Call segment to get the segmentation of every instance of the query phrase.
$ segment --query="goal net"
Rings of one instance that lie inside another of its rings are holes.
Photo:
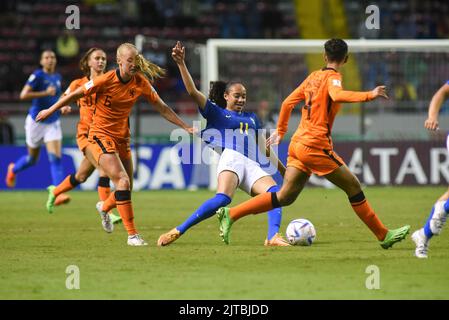
[[[423,114],[427,112],[428,105],[433,93],[449,79],[449,40],[347,40],[349,48],[349,61],[342,69],[344,89],[368,91],[381,84],[386,84],[390,99],[386,101],[381,99],[363,105],[363,110],[367,116],[364,130],[368,139],[422,139],[426,137],[425,130],[417,130],[414,120],[419,117],[420,128]],[[248,109],[256,112],[259,101],[267,101],[273,110],[277,111],[283,99],[305,79],[310,72],[324,66],[323,52],[325,40],[232,40],[212,39],[207,42],[207,81],[219,79],[226,81],[241,81],[247,87]],[[343,120],[348,120],[347,125],[335,128],[334,135],[356,139],[361,138],[363,126],[359,122],[362,109],[362,104],[347,104],[342,108]]]
[[[379,85],[383,84],[387,86],[389,100],[380,99],[364,104],[345,104],[335,122],[332,134],[335,141],[394,141],[439,139],[440,144],[443,134],[432,135],[423,128],[423,123],[426,118],[428,106],[432,96],[449,78],[449,40],[363,40],[347,40],[349,48],[349,59],[342,69],[343,87],[348,90],[368,91]],[[287,40],[211,39],[207,41],[206,73],[201,75],[209,81],[218,80],[243,82],[247,90],[247,110],[257,112],[268,108],[268,123],[274,127],[281,103],[307,76],[311,72],[324,66],[323,52],[325,40]],[[449,128],[449,105],[447,101],[442,108],[440,118],[440,128]],[[287,135],[292,135],[300,119],[300,112],[293,110]],[[211,179],[211,188],[213,188],[215,179]]]

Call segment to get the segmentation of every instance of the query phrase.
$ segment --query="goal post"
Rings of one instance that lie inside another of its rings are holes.
[[[377,85],[386,84],[390,100],[379,99],[367,104],[345,104],[336,120],[333,132],[335,139],[359,140],[362,144],[368,140],[373,141],[422,140],[429,139],[429,135],[423,128],[422,124],[432,95],[449,78],[449,40],[386,40],[346,39],[349,49],[349,62],[342,69],[344,89],[370,91]],[[206,72],[202,74],[202,78],[207,78],[206,83],[217,80],[232,81],[241,81],[247,89],[247,110],[257,111],[259,100],[268,100],[277,113],[282,100],[302,82],[310,72],[324,66],[323,52],[325,40],[237,39],[209,39],[207,43],[206,63],[207,67]],[[299,114],[295,112],[290,123],[296,123],[289,126],[289,134],[293,133],[300,118]],[[216,185],[215,168],[210,167],[210,188],[214,189]],[[442,122],[446,121],[449,128],[449,117],[441,117]]]

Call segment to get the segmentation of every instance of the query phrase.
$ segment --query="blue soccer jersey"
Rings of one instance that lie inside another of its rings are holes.
[[[207,121],[206,128],[201,133],[202,140],[212,147],[226,148],[234,150],[241,153],[250,159],[257,160],[258,151],[256,141],[257,130],[261,128],[259,120],[255,113],[247,112],[238,112],[225,109],[220,107],[208,99],[204,109],[199,108],[201,114]]]
[[[56,94],[53,96],[49,96],[38,98],[33,99],[31,108],[29,109],[29,113],[34,121],[37,115],[41,110],[46,109],[50,107],[57,102],[60,96],[62,91],[61,86],[61,75],[57,73],[48,74],[41,69],[38,69],[31,74],[26,83],[27,85],[31,86],[33,91],[44,91],[50,86],[54,86],[56,89]],[[60,115],[60,111],[58,110],[47,119],[42,122],[47,123],[52,123],[59,119]]]

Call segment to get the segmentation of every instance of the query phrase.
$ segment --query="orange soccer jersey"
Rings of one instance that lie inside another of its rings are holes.
[[[96,94],[91,94],[93,95],[86,96],[78,100],[77,104],[79,108],[80,116],[80,120],[77,127],[77,139],[78,145],[81,151],[85,148],[88,142],[87,137],[88,137],[89,127],[92,121],[92,117],[96,98]],[[64,94],[66,95],[74,91],[78,88],[82,86],[90,80],[86,76],[72,81],[67,89]]]
[[[94,136],[101,137],[105,136],[117,139],[127,139],[130,135],[129,124],[128,119],[133,106],[141,94],[151,103],[156,103],[160,97],[142,73],[138,73],[127,82],[123,81],[117,69],[108,72],[84,84],[84,94],[88,96],[96,92],[96,103],[94,108],[92,121],[89,132],[89,140],[92,141]]]
[[[341,102],[359,102],[373,100],[372,92],[365,92],[345,91],[342,87],[342,79],[340,73],[331,68],[324,68],[310,74],[283,102],[280,113],[278,122],[277,129],[281,137],[286,133],[289,119],[292,110],[299,102],[304,100],[305,104],[302,109],[302,114],[299,126],[291,140],[294,142],[299,142],[306,146],[323,150],[332,150],[333,146],[331,136],[331,132],[334,120],[337,113],[341,107]]]

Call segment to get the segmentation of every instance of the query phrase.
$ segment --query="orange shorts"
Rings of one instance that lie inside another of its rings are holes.
[[[80,151],[84,153],[85,148],[89,145],[88,136],[85,134],[78,134],[77,137],[77,144],[79,148]]]
[[[294,167],[310,175],[313,173],[319,176],[323,176],[328,174],[345,164],[341,157],[340,157],[332,150],[327,150],[308,147],[298,142],[291,142],[288,150],[287,167],[289,166]]]
[[[127,160],[131,158],[130,138],[121,139],[104,136],[98,136],[94,135],[89,137],[89,150],[92,154],[96,162],[99,163],[100,155],[108,153],[114,153],[118,154],[119,158],[123,160]]]

